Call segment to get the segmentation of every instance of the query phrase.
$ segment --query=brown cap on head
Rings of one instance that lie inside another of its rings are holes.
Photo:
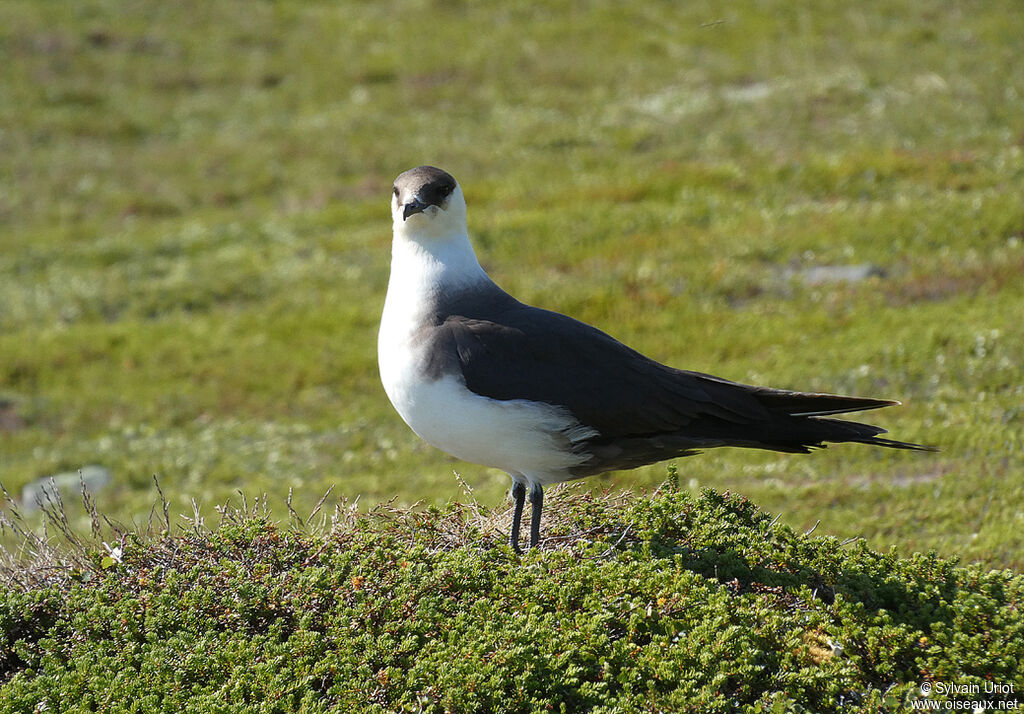
[[[411,215],[421,212],[431,205],[442,207],[457,185],[456,179],[441,169],[430,166],[420,166],[404,172],[397,177],[394,183],[394,194],[404,207],[403,220]]]

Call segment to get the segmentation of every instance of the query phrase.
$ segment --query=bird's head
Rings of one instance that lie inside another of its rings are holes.
[[[392,193],[392,214],[395,233],[415,238],[445,237],[455,233],[464,234],[466,230],[466,205],[461,189],[455,179],[445,171],[431,166],[420,166],[401,173],[395,180]]]

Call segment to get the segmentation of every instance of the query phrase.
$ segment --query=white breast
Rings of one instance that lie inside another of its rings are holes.
[[[580,425],[567,410],[547,404],[525,400],[496,400],[476,394],[468,389],[460,375],[430,376],[423,371],[430,340],[414,339],[415,332],[424,322],[424,308],[431,290],[436,290],[442,276],[432,269],[442,265],[414,265],[413,261],[423,256],[403,252],[405,247],[396,242],[390,281],[378,339],[378,358],[382,384],[395,409],[414,432],[430,444],[460,459],[501,469],[511,474],[520,474],[530,481],[548,483],[571,479],[568,469],[586,459],[572,451],[573,443],[594,435],[593,430]],[[471,278],[489,280],[481,269]]]

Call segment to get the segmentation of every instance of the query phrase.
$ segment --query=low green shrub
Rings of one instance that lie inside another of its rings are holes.
[[[908,707],[924,682],[1024,687],[1024,577],[1009,571],[985,571],[928,555],[871,552],[863,543],[796,533],[744,498],[707,490],[697,498],[668,488],[649,496],[595,495],[564,490],[551,497],[543,547],[519,557],[503,541],[508,514],[459,504],[419,511],[380,507],[367,515],[341,511],[330,527],[274,523],[263,510],[227,511],[220,526],[144,537],[123,533],[118,548],[86,550],[75,568],[8,568],[9,584],[0,593],[0,709],[6,712],[66,711],[265,712],[385,712],[890,711]]]

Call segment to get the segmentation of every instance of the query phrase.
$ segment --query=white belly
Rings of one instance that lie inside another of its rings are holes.
[[[427,378],[422,371],[423,355],[398,331],[392,331],[386,318],[382,323],[378,347],[379,366],[384,389],[397,412],[415,433],[430,444],[460,459],[500,469],[543,484],[572,479],[568,469],[583,462],[586,458],[572,452],[573,443],[593,435],[593,430],[580,425],[566,410],[546,404],[524,400],[495,400],[471,392],[459,376],[447,375],[437,379]]]

